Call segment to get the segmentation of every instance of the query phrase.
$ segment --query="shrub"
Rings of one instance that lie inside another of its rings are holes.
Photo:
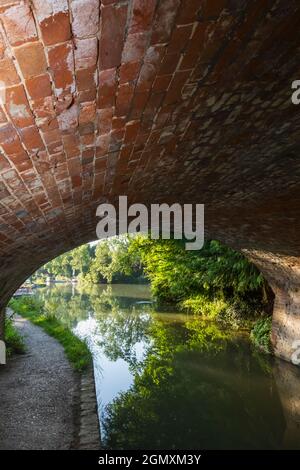
[[[270,336],[272,321],[272,317],[266,317],[268,318],[263,318],[257,321],[256,322],[250,334],[250,338],[255,347],[256,347],[263,352],[267,354],[272,354],[272,349]]]
[[[8,317],[5,320],[5,341],[7,349],[7,355],[9,356],[13,354],[14,353],[19,354],[23,354],[25,351],[25,346],[23,338],[15,327],[13,323],[13,319]]]

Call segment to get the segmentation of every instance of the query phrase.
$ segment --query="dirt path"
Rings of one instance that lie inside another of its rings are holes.
[[[75,436],[75,408],[78,384],[77,378],[64,354],[63,348],[57,341],[46,334],[40,329],[24,319],[16,318],[16,325],[25,339],[27,350],[25,355],[16,356],[9,361],[7,366],[0,366],[0,449],[71,449]]]

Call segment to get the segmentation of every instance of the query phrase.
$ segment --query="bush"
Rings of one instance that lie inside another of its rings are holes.
[[[257,321],[254,326],[250,334],[250,338],[255,347],[256,347],[263,352],[267,354],[271,354],[272,352],[271,340],[270,336],[272,323],[272,317],[266,317],[268,318],[263,318]]]
[[[193,297],[192,297],[185,300],[180,303],[180,307],[194,314],[199,314],[205,318],[215,319],[223,314],[228,306],[225,300],[219,299],[210,300],[203,296],[198,295]]]
[[[7,355],[10,356],[14,353],[18,354],[22,354],[25,353],[25,346],[23,338],[15,327],[12,318],[7,317],[5,320],[5,341],[7,349]]]

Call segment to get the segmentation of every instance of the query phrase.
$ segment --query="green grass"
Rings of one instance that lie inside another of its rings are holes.
[[[5,340],[7,351],[7,355],[8,357],[12,355],[14,353],[18,354],[22,354],[25,353],[25,346],[23,338],[15,327],[12,318],[10,318],[6,317],[5,322]]]
[[[48,316],[44,314],[42,304],[32,297],[21,297],[16,299],[11,299],[9,306],[20,315],[40,327],[48,334],[58,340],[64,348],[66,356],[76,371],[81,371],[89,367],[92,361],[91,354],[86,343],[73,334],[71,330],[56,318],[53,316]]]
[[[251,331],[250,338],[255,347],[261,351],[267,354],[272,354],[271,338],[270,337],[272,322],[272,317],[266,317],[268,318],[263,318],[257,321]]]

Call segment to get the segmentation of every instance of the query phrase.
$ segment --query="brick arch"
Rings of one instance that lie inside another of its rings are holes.
[[[291,103],[291,82],[300,78],[299,62],[300,40],[299,34],[300,8],[298,0],[121,0],[0,0],[0,205],[0,303],[4,306],[10,293],[30,272],[48,259],[95,237],[95,209],[102,200],[115,201],[119,194],[127,194],[131,203],[180,202],[205,203],[207,235],[247,251],[266,272],[277,289],[276,311],[280,317],[273,329],[281,339],[276,353],[289,360],[292,340],[298,336],[299,302],[298,295],[299,237],[299,141],[300,119],[299,108]]]

